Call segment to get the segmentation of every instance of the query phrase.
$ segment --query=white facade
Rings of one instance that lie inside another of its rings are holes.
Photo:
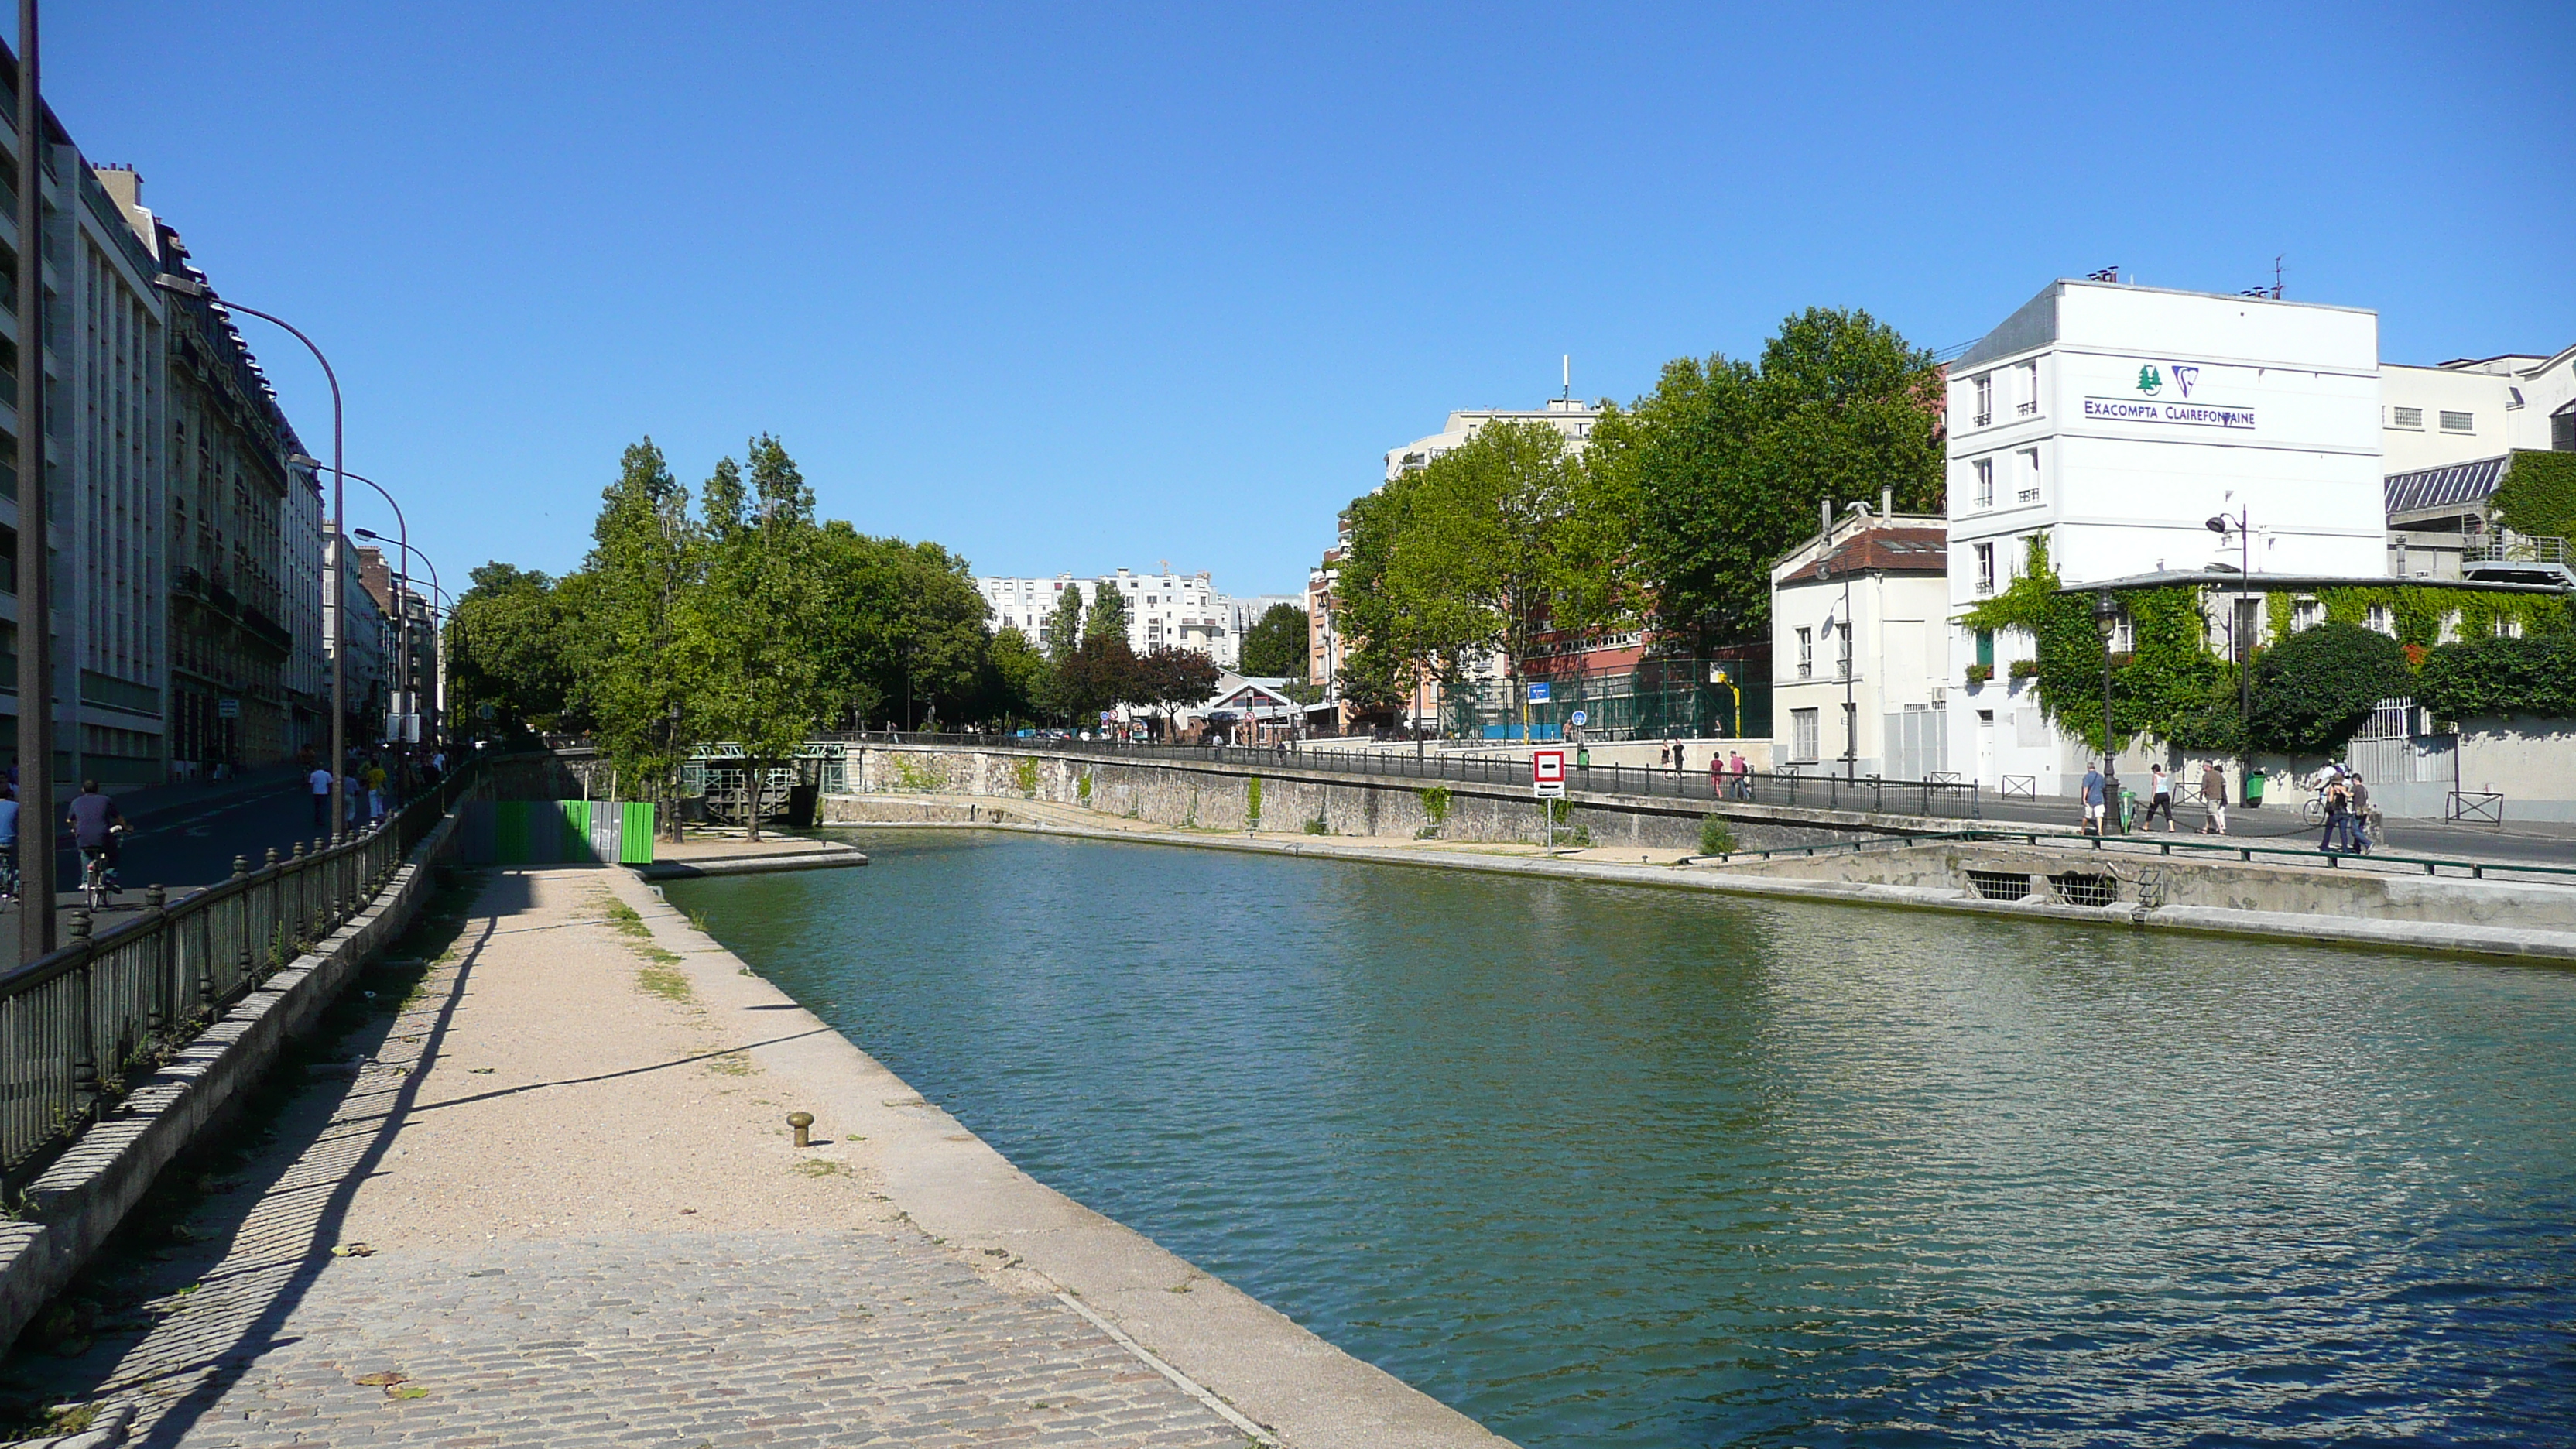
[[[312,469],[290,466],[285,509],[281,510],[280,567],[286,626],[293,640],[281,674],[289,708],[291,750],[311,745],[320,756],[328,753],[330,691],[324,633],[324,507],[317,476]]]
[[[1601,414],[1598,408],[1569,397],[1547,402],[1540,410],[1489,409],[1456,411],[1449,415],[1442,431],[1390,450],[1385,454],[1385,476],[1388,482],[1427,465],[1433,459],[1464,444],[1474,433],[1490,421],[1535,422],[1552,425],[1579,447],[1588,443],[1592,426]]]
[[[1272,603],[1304,604],[1303,597],[1282,595],[1235,598],[1215,591],[1209,573],[1141,575],[1122,568],[1112,574],[1079,579],[1069,574],[1039,577],[981,577],[974,581],[990,607],[992,628],[1014,628],[1043,645],[1043,627],[1068,587],[1079,583],[1086,610],[1102,589],[1116,590],[1126,601],[1130,647],[1138,653],[1165,646],[1196,650],[1229,670],[1239,662],[1242,635]]]
[[[2387,365],[2382,368],[2384,472],[2398,474],[2499,456],[2515,449],[2576,451],[2576,346],[2549,357],[2518,355],[2448,361],[2437,366]]]
[[[2381,373],[2372,311],[2096,282],[2054,282],[1949,368],[1949,618],[1956,619],[2018,574],[2031,535],[2045,536],[2055,570],[2066,584],[2240,563],[2238,540],[2208,530],[2211,516],[2249,515],[2251,572],[2357,577],[2383,575],[2387,557],[2381,457]],[[2010,664],[2035,654],[2030,639],[2007,632],[1992,639],[1994,680],[1951,698],[1949,756],[1961,774],[1996,789],[2005,775],[2031,780],[2040,794],[2062,793],[2082,774],[2080,747],[2047,725],[2029,691],[2010,680]],[[1980,645],[1971,632],[1948,630],[1949,675],[1961,682]]]
[[[1944,643],[1949,609],[1943,519],[1925,516],[1859,517],[1838,521],[1832,533],[1810,540],[1772,569],[1774,769],[1864,777],[1929,780],[1952,771],[1944,715],[1952,689]]]

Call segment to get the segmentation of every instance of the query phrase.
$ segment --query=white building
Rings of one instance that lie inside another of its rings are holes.
[[[1862,511],[1824,522],[1827,529],[1773,566],[1774,767],[1861,777],[1928,780],[1949,770],[1944,711],[1951,686],[1945,643],[1950,597],[1947,585],[1945,519],[1931,516],[1874,516]]]
[[[2576,451],[2576,346],[2549,356],[2512,354],[2482,359],[2459,359],[2432,366],[2388,364],[2381,369],[2384,473],[2396,475],[2499,457],[2515,449]]]
[[[2032,536],[2044,538],[2056,572],[2066,584],[2239,564],[2238,538],[2211,533],[2207,519],[2243,514],[2251,525],[2244,558],[2252,572],[2341,577],[2384,576],[2386,552],[2376,314],[2366,310],[2085,281],[2054,282],[1949,367],[1949,617],[1954,620],[2016,576]],[[2031,640],[2011,633],[1984,638],[1958,627],[1948,632],[1950,675],[1963,683],[1970,661],[1987,662],[1995,677],[1949,701],[1951,767],[1994,790],[2010,775],[2046,794],[2063,793],[2082,772],[2081,744],[2057,735],[2009,666],[2036,654]]]
[[[1070,574],[1040,577],[980,577],[975,582],[991,610],[993,628],[1015,628],[1042,645],[1045,620],[1055,611],[1067,587],[1079,584],[1086,609],[1102,590],[1116,590],[1126,602],[1130,647],[1139,653],[1166,646],[1196,650],[1229,670],[1239,662],[1242,635],[1270,605],[1283,602],[1303,607],[1303,597],[1284,595],[1235,598],[1216,591],[1208,572],[1141,575],[1122,568],[1109,575],[1078,579]]]
[[[1390,450],[1385,454],[1385,477],[1389,482],[1427,465],[1433,459],[1464,444],[1485,424],[1496,421],[1545,423],[1556,428],[1578,447],[1587,443],[1593,425],[1600,415],[1600,409],[1569,396],[1548,402],[1537,410],[1482,409],[1451,412],[1442,431]]]

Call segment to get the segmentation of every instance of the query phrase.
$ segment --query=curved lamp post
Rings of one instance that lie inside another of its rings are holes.
[[[299,329],[272,314],[217,298],[210,287],[198,278],[163,272],[151,284],[160,290],[266,320],[284,329],[310,351],[323,371],[333,399],[333,489],[328,585],[333,592],[328,602],[336,625],[331,670],[330,776],[329,805],[332,838],[338,839],[345,829],[346,711],[344,586],[345,559],[342,555],[344,512],[344,415],[341,391],[335,373],[322,351]]]
[[[2104,769],[2105,832],[2109,821],[2118,818],[2118,785],[2116,771],[2116,750],[2111,699],[2112,659],[2111,645],[2120,619],[2119,605],[2111,590],[2101,590],[2095,596],[2092,614],[2103,643],[2103,712],[2105,731]]]
[[[406,559],[417,558],[430,572],[433,597],[428,606],[433,618],[438,611],[437,598],[446,594],[433,563],[424,552],[416,549],[401,538],[389,539],[369,529],[353,529],[354,536],[374,542],[394,543]],[[416,693],[418,681],[412,678],[414,654],[411,638],[411,617],[408,607],[397,597],[402,610],[405,692]],[[418,597],[410,593],[410,584],[417,581],[409,574],[406,568],[396,571],[403,596]],[[352,478],[370,485],[383,495],[384,489],[352,473]],[[402,517],[397,504],[395,510],[399,522]],[[391,495],[385,494],[388,504],[392,503]]]
[[[2233,530],[2240,545],[2240,585],[2247,590],[2231,608],[2229,638],[2240,683],[2240,733],[2250,732],[2251,640],[2239,637],[2245,611],[2244,601],[2254,597],[2250,591],[2250,510],[2241,510],[2233,520],[2222,513],[2205,520],[2205,526],[2223,540]],[[2250,735],[2240,741],[2243,763],[2251,769]]]

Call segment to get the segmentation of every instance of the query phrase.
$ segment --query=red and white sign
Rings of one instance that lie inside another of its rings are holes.
[[[1541,796],[1563,796],[1566,788],[1566,752],[1561,749],[1539,749],[1532,752],[1533,781],[1535,793]]]

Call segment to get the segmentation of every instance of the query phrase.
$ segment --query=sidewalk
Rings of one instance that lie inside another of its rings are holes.
[[[83,1289],[102,1319],[85,1349],[77,1304],[56,1316],[53,1358],[32,1331],[7,1369],[51,1397],[138,1405],[130,1443],[160,1446],[903,1444],[1063,1443],[1242,1448],[1244,1430],[1143,1360],[1011,1256],[934,1239],[891,1200],[871,1146],[827,1126],[800,1152],[784,1119],[799,1097],[755,1053],[822,1029],[793,1008],[744,1010],[724,993],[770,991],[717,950],[658,932],[637,909],[670,915],[622,870],[566,867],[505,873],[431,908],[432,964],[368,977],[378,1003],[267,1119],[244,1124],[245,1157],[163,1193],[159,1231],[101,1261]]]

